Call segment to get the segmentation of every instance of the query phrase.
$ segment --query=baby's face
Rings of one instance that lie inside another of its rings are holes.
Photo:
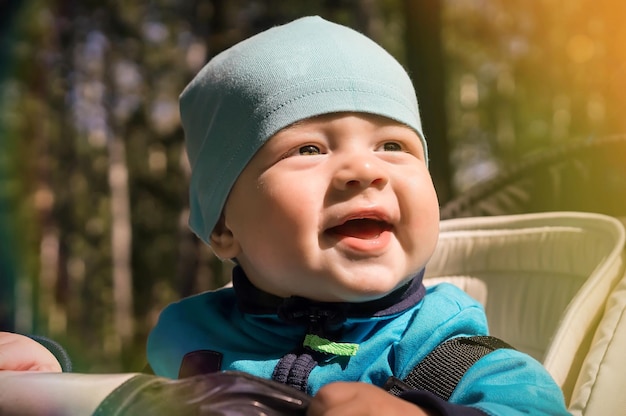
[[[408,281],[412,275],[424,266],[434,250],[438,236],[439,214],[437,198],[424,158],[424,151],[417,135],[413,130],[386,118],[358,113],[339,113],[312,118],[283,129],[271,138],[257,153],[236,181],[224,209],[224,229],[233,242],[226,251],[218,244],[212,243],[218,255],[236,257],[252,283],[260,289],[282,297],[295,295],[321,301],[341,301],[358,302],[379,298]]]

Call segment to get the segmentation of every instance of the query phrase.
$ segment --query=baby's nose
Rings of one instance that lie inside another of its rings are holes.
[[[388,174],[382,162],[373,157],[365,157],[357,155],[347,155],[337,170],[334,176],[333,181],[335,188],[343,190],[352,189],[364,189],[372,186],[381,188],[388,183]]]

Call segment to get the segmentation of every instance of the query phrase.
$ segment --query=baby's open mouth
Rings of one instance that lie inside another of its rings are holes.
[[[333,227],[328,230],[329,233],[345,237],[351,237],[361,239],[374,239],[379,237],[384,232],[392,229],[392,225],[384,221],[365,218],[361,219],[352,219],[340,225]]]

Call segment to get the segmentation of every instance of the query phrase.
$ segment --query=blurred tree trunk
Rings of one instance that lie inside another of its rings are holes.
[[[33,117],[39,122],[32,124],[31,146],[34,158],[36,175],[33,193],[33,200],[41,228],[39,251],[39,273],[34,292],[35,299],[34,332],[43,332],[54,337],[65,337],[68,323],[68,279],[67,268],[68,242],[75,231],[75,224],[73,212],[73,197],[68,179],[75,171],[75,153],[73,135],[67,125],[67,111],[64,92],[55,86],[64,85],[71,56],[67,49],[67,21],[71,21],[73,14],[71,9],[58,8],[56,16],[46,21],[46,25],[41,34],[40,54],[35,54],[34,58],[39,65],[49,70],[33,72],[32,92],[37,102],[35,107],[38,114]],[[43,328],[37,327],[40,319],[45,323]]]
[[[423,128],[428,143],[430,164],[430,170],[441,205],[446,202],[452,197],[451,174],[449,158],[449,148],[447,136],[447,125],[445,99],[445,85],[442,36],[442,16],[443,0],[426,1],[416,0],[404,0],[406,35],[406,48],[407,64],[417,91]]]
[[[126,160],[125,143],[115,131],[109,141],[109,169],[108,176],[111,195],[111,237],[112,259],[113,300],[115,331],[121,342],[122,347],[126,346],[132,341],[134,326],[132,277],[131,266],[131,250],[132,240],[130,210],[128,176],[128,170]]]
[[[16,309],[16,284],[18,276],[17,263],[15,259],[19,253],[16,248],[11,224],[15,203],[14,196],[7,191],[8,187],[6,184],[9,180],[13,168],[11,160],[0,157],[0,189],[4,190],[0,195],[0,330],[15,331]],[[18,8],[17,2],[0,2],[0,86],[8,77],[8,70],[11,57],[10,46],[13,39],[12,35],[14,18],[17,14]],[[0,155],[10,155],[13,150],[15,138],[9,132],[7,126],[0,124]],[[4,111],[5,102],[0,98],[0,111]]]
[[[131,36],[126,25],[123,21],[119,7],[112,7],[100,11],[103,33],[107,40],[106,52],[103,57],[105,71],[102,75],[102,81],[105,86],[106,96],[103,105],[106,110],[106,118],[108,125],[107,139],[108,161],[108,177],[111,230],[110,234],[112,286],[113,332],[107,335],[113,351],[123,353],[129,349],[134,337],[135,323],[133,303],[132,240],[133,236],[131,218],[129,174],[126,151],[127,130],[124,126],[128,121],[117,116],[115,105],[120,103],[125,92],[121,89],[117,66],[124,58],[124,49],[117,46]]]

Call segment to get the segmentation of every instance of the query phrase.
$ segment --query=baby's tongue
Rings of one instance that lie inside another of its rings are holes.
[[[362,239],[373,239],[378,237],[381,233],[390,229],[390,227],[387,223],[370,219],[358,219],[354,220],[351,220],[341,225],[335,227],[330,230],[337,235]]]

